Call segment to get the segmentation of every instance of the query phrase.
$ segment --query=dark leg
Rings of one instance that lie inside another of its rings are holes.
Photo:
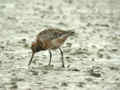
[[[63,57],[63,52],[60,47],[59,50],[61,54],[62,58],[61,56],[62,66],[63,67],[65,67]]]
[[[52,54],[50,50],[49,49],[50,58],[48,66],[50,66],[51,62]]]

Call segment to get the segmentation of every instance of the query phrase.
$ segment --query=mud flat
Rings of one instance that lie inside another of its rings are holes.
[[[59,0],[0,0],[0,90],[120,90],[120,31],[120,1],[118,0]],[[40,52],[35,56],[34,60],[30,66],[27,65],[29,61],[31,56],[31,52],[30,47],[31,43],[35,38],[36,34],[44,29],[49,27],[53,27],[67,30],[72,29],[76,32],[75,36],[68,39],[62,47],[64,52],[64,57],[66,68],[61,68],[60,55],[58,51],[53,51],[54,56],[52,61],[53,67],[47,67],[48,62],[49,58],[49,53],[46,51]]]

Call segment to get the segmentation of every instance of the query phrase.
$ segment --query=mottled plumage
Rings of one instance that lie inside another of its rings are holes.
[[[69,36],[74,34],[74,32],[70,31],[66,31],[58,29],[54,29],[53,28],[49,29],[46,29],[38,34],[35,42],[33,42],[31,47],[32,51],[32,56],[30,61],[29,64],[30,66],[33,57],[35,53],[40,51],[43,50],[49,50],[50,55],[50,59],[49,64],[50,66],[52,54],[51,51],[53,49],[57,49],[58,47],[60,51],[62,56],[62,66],[64,67],[63,57],[63,53],[61,49],[60,48],[60,47],[64,42],[67,38]]]

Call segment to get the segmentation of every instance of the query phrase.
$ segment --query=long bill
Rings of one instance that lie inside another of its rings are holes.
[[[29,65],[30,65],[34,56],[34,53],[32,51],[32,56],[28,64]]]

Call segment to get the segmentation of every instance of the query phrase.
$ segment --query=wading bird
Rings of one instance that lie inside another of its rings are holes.
[[[50,67],[52,55],[51,50],[59,49],[59,50],[61,54],[62,67],[65,67],[63,57],[63,52],[60,47],[65,41],[69,36],[74,35],[74,32],[72,31],[65,31],[60,29],[56,29],[50,28],[51,29],[46,29],[41,32],[37,35],[36,40],[35,42],[32,42],[32,47],[31,45],[32,52],[32,56],[28,64],[29,65],[30,65],[35,54],[37,52],[44,50],[48,50],[50,55],[50,57],[49,64],[48,64]]]

